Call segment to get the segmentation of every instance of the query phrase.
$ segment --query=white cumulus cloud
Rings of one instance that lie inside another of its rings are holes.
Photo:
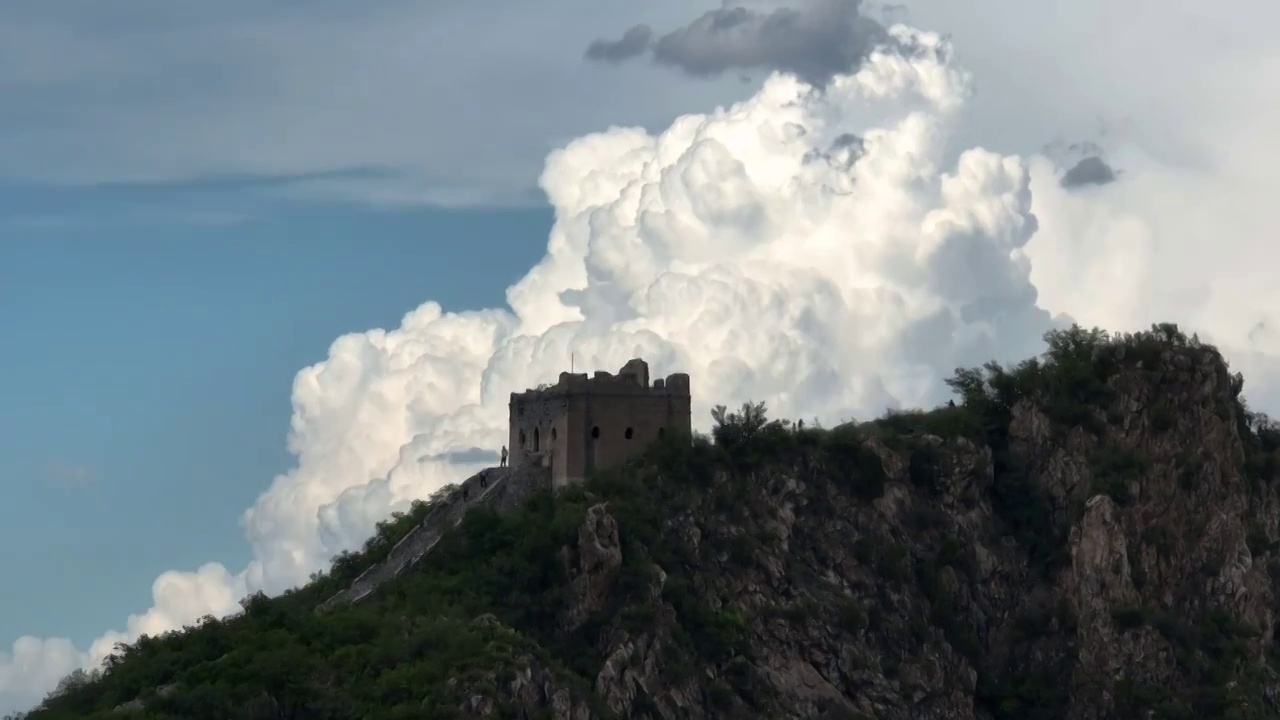
[[[295,380],[289,445],[298,465],[273,482],[243,518],[255,559],[237,574],[217,564],[162,575],[153,586],[154,606],[81,652],[62,639],[21,638],[0,661],[0,706],[30,704],[78,664],[97,663],[114,643],[232,611],[246,591],[277,592],[299,583],[336,553],[360,544],[387,513],[485,465],[471,449],[495,449],[504,442],[508,393],[554,379],[574,354],[578,367],[615,369],[632,356],[648,358],[655,374],[684,370],[692,375],[695,422],[705,427],[711,404],[764,399],[775,415],[838,420],[938,402],[947,395],[941,381],[956,367],[1038,353],[1041,333],[1062,314],[1120,329],[1166,319],[1181,321],[1221,342],[1263,391],[1250,397],[1274,404],[1280,287],[1266,283],[1280,251],[1259,244],[1263,227],[1237,224],[1209,247],[1194,242],[1223,213],[1238,215],[1266,205],[1255,179],[1178,170],[1136,145],[1110,148],[1108,157],[1126,170],[1114,184],[1068,190],[1058,182],[1063,169],[1049,159],[954,147],[973,85],[940,36],[896,26],[889,30],[917,51],[909,56],[874,53],[856,74],[837,76],[821,93],[789,75],[774,75],[750,98],[733,106],[678,118],[660,134],[619,127],[577,139],[549,155],[540,182],[556,211],[545,258],[508,291],[506,308],[447,314],[431,301],[407,314],[398,328],[347,335],[334,342],[326,361],[301,371]]]

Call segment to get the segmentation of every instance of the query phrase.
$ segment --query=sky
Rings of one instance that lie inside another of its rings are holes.
[[[287,467],[290,458],[282,439],[289,422],[289,387],[296,370],[323,357],[332,338],[354,329],[395,324],[427,291],[453,309],[489,302],[536,260],[550,215],[542,209],[379,211],[274,208],[268,213],[230,223],[204,224],[145,215],[172,203],[172,192],[23,192],[10,189],[6,200],[28,195],[14,206],[77,216],[73,223],[12,232],[20,240],[0,245],[0,325],[15,342],[0,358],[0,473],[9,492],[0,509],[0,566],[27,591],[0,595],[0,636],[64,633],[81,644],[92,640],[112,618],[147,601],[151,579],[174,564],[197,564],[213,556],[241,564],[249,560],[237,516],[260,492],[263,479]],[[471,236],[470,246],[434,241],[462,233]]]
[[[282,592],[366,538],[377,520],[484,465],[476,455],[502,442],[507,393],[553,379],[573,352],[582,364],[611,370],[642,354],[659,375],[679,370],[693,375],[696,423],[714,403],[762,399],[779,415],[837,420],[942,401],[952,368],[1038,353],[1043,331],[1074,321],[1125,331],[1173,320],[1223,348],[1254,407],[1280,414],[1280,292],[1269,188],[1279,150],[1277,5],[1253,0],[1174,8],[1148,0],[1048,2],[914,0],[889,7],[848,0],[773,0],[453,4],[413,0],[185,4],[148,0],[49,0],[0,8],[0,330],[10,340],[0,358],[0,461],[0,573],[15,579],[0,596],[0,711],[31,706],[73,668],[96,665],[113,644],[234,610],[248,591]]]

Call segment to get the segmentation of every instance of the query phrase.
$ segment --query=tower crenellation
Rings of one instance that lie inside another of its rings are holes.
[[[581,481],[594,470],[616,466],[640,454],[652,443],[668,433],[690,434],[691,430],[691,397],[689,376],[683,372],[650,381],[649,368],[644,360],[636,358],[628,361],[616,374],[598,370],[592,374],[562,372],[555,384],[511,394],[509,428],[510,463],[512,467],[530,463],[544,464],[551,470],[553,486],[558,487]]]

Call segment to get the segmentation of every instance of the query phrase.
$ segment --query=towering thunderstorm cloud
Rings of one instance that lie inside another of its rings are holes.
[[[656,375],[683,370],[694,378],[694,423],[705,430],[711,404],[765,400],[774,416],[819,418],[828,423],[880,414],[889,406],[924,406],[946,398],[941,380],[959,366],[1025,357],[1041,350],[1040,335],[1066,311],[1085,322],[1129,329],[1171,317],[1200,327],[1219,318],[1223,338],[1238,339],[1268,324],[1264,311],[1280,308],[1279,290],[1255,280],[1227,233],[1215,252],[1179,266],[1177,254],[1158,253],[1154,238],[1165,226],[1152,197],[1178,190],[1180,180],[1154,180],[1158,164],[1133,153],[1122,155],[1127,180],[1086,194],[1062,188],[1062,170],[1043,157],[1019,158],[973,148],[957,155],[949,145],[970,93],[970,80],[940,36],[905,28],[834,24],[830,55],[812,64],[790,61],[792,29],[810,16],[743,14],[726,8],[656,41],[648,30],[634,30],[617,45],[598,45],[593,55],[616,60],[651,51],[696,72],[757,64],[780,68],[750,98],[731,107],[680,117],[659,134],[621,127],[577,139],[549,155],[540,182],[556,212],[544,258],[507,292],[508,307],[448,314],[432,301],[406,314],[398,328],[346,335],[334,342],[325,361],[297,373],[289,444],[297,466],[277,478],[242,518],[255,559],[239,573],[212,562],[193,572],[167,571],[153,585],[154,606],[82,650],[61,639],[21,638],[0,661],[0,706],[33,702],[76,665],[99,662],[115,643],[237,610],[237,599],[253,589],[275,593],[301,582],[338,552],[358,546],[388,513],[478,470],[504,441],[508,393],[553,380],[574,354],[578,368],[616,368],[635,355],[648,359]],[[1247,374],[1275,362],[1280,339],[1268,332],[1232,358]],[[1195,270],[1240,267],[1227,283],[1195,282]],[[739,52],[748,37],[774,39],[768,59]],[[879,36],[893,51],[875,51],[869,39]]]

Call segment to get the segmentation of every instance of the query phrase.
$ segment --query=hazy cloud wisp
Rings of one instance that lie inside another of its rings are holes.
[[[615,63],[634,58],[649,49],[652,37],[652,30],[648,25],[641,24],[630,27],[618,40],[599,39],[592,42],[585,52],[584,57],[589,60],[610,62]]]
[[[99,477],[97,471],[87,465],[65,462],[56,462],[49,465],[46,471],[46,481],[51,485],[60,489],[73,490],[84,490],[95,486]]]

